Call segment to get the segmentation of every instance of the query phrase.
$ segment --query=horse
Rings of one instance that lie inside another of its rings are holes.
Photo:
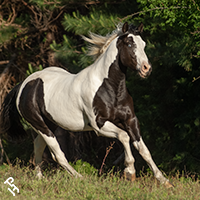
[[[71,74],[67,70],[57,67],[48,67],[41,71],[37,71],[29,76],[22,82],[15,86],[6,97],[2,106],[0,122],[0,133],[14,140],[24,137],[25,132],[21,123],[22,118],[29,123],[38,134],[34,142],[34,151],[37,177],[43,177],[40,165],[42,161],[42,154],[47,144],[51,153],[52,158],[57,162],[71,175],[77,177],[82,177],[68,162],[57,141],[54,133],[58,127],[75,132],[80,131],[89,131],[93,130],[98,136],[116,138],[123,144],[125,156],[125,162],[124,177],[129,180],[134,181],[136,178],[136,171],[134,165],[135,160],[131,152],[130,143],[131,142],[150,167],[153,172],[156,179],[162,184],[169,188],[173,186],[157,167],[153,160],[151,155],[142,138],[140,131],[139,122],[135,114],[134,109],[133,100],[126,87],[126,76],[128,68],[137,72],[141,78],[145,78],[150,75],[152,68],[144,49],[146,45],[141,36],[143,29],[143,23],[136,27],[125,22],[110,34],[102,36],[92,33],[88,37],[82,36],[84,40],[90,43],[89,55],[94,56],[94,63],[76,74]]]

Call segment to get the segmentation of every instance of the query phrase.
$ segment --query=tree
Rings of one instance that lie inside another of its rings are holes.
[[[200,84],[200,61],[200,9],[195,0],[190,1],[184,0],[179,1],[175,0],[158,0],[154,1],[142,0],[137,0],[137,2],[130,0],[125,0],[118,2],[113,0],[93,1],[63,0],[22,0],[12,1],[4,0],[0,7],[0,12],[1,16],[0,20],[1,26],[0,30],[1,38],[0,73],[4,70],[9,72],[8,79],[10,84],[5,93],[15,84],[19,81],[25,78],[28,65],[36,69],[40,65],[44,68],[50,65],[55,65],[66,68],[70,71],[76,73],[93,62],[91,58],[86,56],[87,50],[87,44],[82,40],[80,35],[88,35],[89,31],[99,34],[105,35],[114,30],[117,24],[127,21],[136,25],[143,21],[145,30],[143,36],[147,43],[146,51],[149,58],[152,63],[153,71],[150,77],[146,80],[140,80],[133,72],[129,71],[127,85],[134,99],[136,114],[139,119],[143,136],[153,155],[155,160],[166,171],[178,169],[183,169],[185,164],[188,171],[194,171],[199,173],[200,151],[198,147],[200,139],[200,119],[199,115],[200,107],[199,103],[200,95],[198,91]]]
[[[0,56],[0,89],[1,99],[0,106],[6,95],[12,88],[15,85],[27,76],[27,70],[29,70],[28,74],[38,69],[40,65],[43,68],[54,65],[66,68],[66,63],[63,65],[55,59],[53,50],[49,47],[51,43],[58,44],[62,42],[64,37],[61,37],[65,34],[69,37],[73,35],[73,41],[79,37],[72,34],[74,33],[64,31],[62,23],[64,13],[72,13],[79,9],[80,14],[86,15],[92,6],[98,5],[102,6],[106,1],[99,2],[91,1],[73,1],[65,0],[61,1],[55,0],[14,0],[3,0],[0,6],[0,31],[1,37],[0,46],[2,54]],[[3,142],[5,147],[14,147],[11,145],[4,140]],[[114,1],[108,0],[107,4],[119,4]],[[77,53],[79,49],[78,48],[72,53]],[[16,156],[12,155],[13,159]]]
[[[200,82],[195,78],[199,76],[199,62],[200,20],[199,8],[195,1],[190,2],[186,1],[177,2],[176,0],[172,1],[156,1],[138,0],[139,10],[135,3],[127,1],[129,4],[124,13],[121,9],[116,16],[112,5],[102,6],[101,9],[93,7],[87,15],[82,15],[78,12],[73,12],[72,15],[66,14],[63,21],[63,25],[67,31],[71,31],[73,33],[72,37],[64,36],[64,42],[62,46],[54,44],[53,46],[59,58],[70,61],[70,70],[73,71],[78,66],[85,67],[89,65],[92,61],[83,55],[86,51],[78,35],[85,34],[89,31],[104,35],[114,29],[114,24],[125,21],[133,22],[136,24],[142,21],[145,25],[145,31],[144,36],[147,41],[147,54],[150,58],[154,69],[150,78],[145,81],[141,81],[130,72],[128,85],[134,99],[136,111],[140,121],[143,135],[150,145],[150,149],[154,149],[153,153],[162,165],[163,168],[167,168],[168,170],[183,169],[185,164],[190,171],[199,171],[199,162],[200,160],[198,146],[200,134],[199,133],[199,115],[200,107],[198,104],[200,97],[198,91]],[[123,2],[119,8],[124,7]],[[77,55],[76,49],[80,50]],[[129,16],[127,14],[132,12]],[[135,10],[130,9],[135,8]]]
[[[198,147],[200,139],[199,130],[199,115],[200,107],[198,102],[200,97],[198,91],[200,84],[196,77],[198,77],[200,68],[199,63],[199,48],[200,34],[199,30],[200,26],[200,10],[195,1],[150,1],[140,1],[140,9],[144,10],[140,14],[146,27],[145,31],[147,35],[149,43],[147,48],[147,52],[154,67],[154,72],[148,81],[149,88],[145,92],[144,98],[148,103],[147,113],[139,113],[141,119],[145,119],[143,127],[147,137],[155,148],[157,158],[160,151],[160,160],[165,161],[161,164],[166,167],[168,162],[171,169],[184,169],[185,165],[187,170],[199,172],[199,164],[200,160]],[[140,110],[144,110],[144,107],[139,107]],[[148,125],[148,121],[153,123]],[[142,99],[138,98],[139,103]]]

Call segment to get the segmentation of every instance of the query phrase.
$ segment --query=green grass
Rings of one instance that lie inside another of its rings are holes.
[[[18,164],[13,167],[6,165],[0,166],[0,199],[4,200],[9,199],[21,200],[26,199],[38,199],[36,200],[45,199],[70,199],[74,200],[79,199],[112,200],[122,200],[132,199],[137,200],[150,199],[154,200],[159,199],[166,199],[199,200],[200,198],[200,185],[199,180],[194,180],[190,177],[186,178],[177,173],[175,177],[169,177],[175,186],[175,188],[167,189],[157,183],[152,174],[142,175],[133,183],[122,179],[118,174],[114,175],[111,173],[107,174],[109,175],[98,177],[97,172],[91,171],[87,174],[84,167],[78,171],[85,177],[81,179],[70,177],[64,169],[50,170],[46,170],[44,173],[46,177],[41,180],[37,180],[34,175],[34,171],[28,167],[24,167],[20,168]],[[19,188],[20,193],[14,197],[8,190],[9,185],[4,183],[9,177],[13,177],[15,186]]]

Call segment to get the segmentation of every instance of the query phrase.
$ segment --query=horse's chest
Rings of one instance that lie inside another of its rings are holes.
[[[95,112],[97,125],[100,129],[103,126],[106,121],[110,121],[116,125],[123,124],[132,114],[133,109],[132,106],[132,99],[125,88],[120,88],[111,84],[110,84],[108,80],[104,80],[104,81],[101,87],[99,88],[94,97],[93,104],[94,114]]]

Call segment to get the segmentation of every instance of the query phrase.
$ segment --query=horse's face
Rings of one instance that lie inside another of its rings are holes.
[[[124,23],[122,30],[124,34],[125,35],[120,36],[117,43],[117,47],[119,52],[119,56],[122,64],[125,66],[138,71],[139,75],[143,78],[147,77],[151,73],[152,69],[145,52],[144,49],[146,44],[145,43],[142,39],[139,34],[142,30],[143,29],[143,25],[141,25],[137,28],[133,28],[132,26],[128,26],[128,23]]]

